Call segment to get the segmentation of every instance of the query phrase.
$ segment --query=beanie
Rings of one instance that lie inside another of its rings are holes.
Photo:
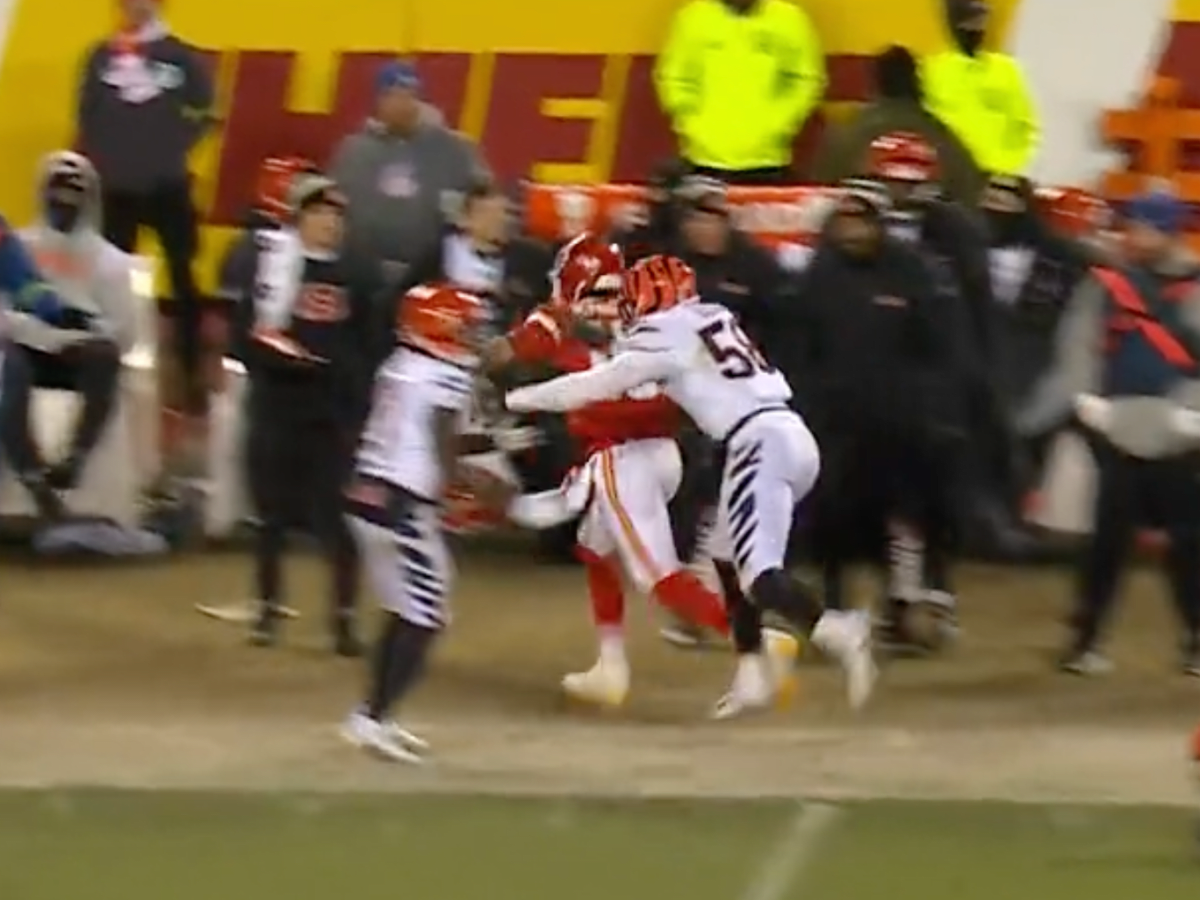
[[[377,75],[375,86],[377,95],[393,89],[405,89],[417,92],[421,91],[421,80],[415,66],[409,62],[397,60],[386,64]]]
[[[1187,213],[1186,205],[1174,194],[1163,190],[1152,190],[1130,200],[1125,208],[1125,220],[1141,224],[1170,235],[1177,235],[1183,230]]]

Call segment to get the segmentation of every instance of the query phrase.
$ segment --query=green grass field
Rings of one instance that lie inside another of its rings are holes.
[[[0,793],[0,898],[7,900],[261,900],[269,897],[443,900],[601,900],[675,897],[700,900],[1011,900],[1015,898],[1111,900],[1193,900],[1200,895],[1200,867],[1194,814],[1176,809],[871,802],[825,807],[782,802],[517,800],[452,797],[65,791]]]

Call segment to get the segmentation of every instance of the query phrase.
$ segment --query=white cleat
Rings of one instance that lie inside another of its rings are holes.
[[[381,723],[359,712],[350,715],[340,728],[340,736],[350,744],[383,760],[413,764],[420,764],[424,761],[418,749],[406,745],[400,738],[400,734],[408,734],[392,722]]]
[[[568,697],[576,701],[606,708],[617,708],[623,705],[627,697],[630,684],[630,671],[628,665],[610,660],[604,660],[598,662],[586,672],[572,673],[563,677],[561,684],[563,690]]]
[[[732,686],[714,705],[710,718],[717,720],[726,720],[769,708],[772,704],[775,694],[771,672],[771,664],[763,654],[748,654],[739,657]]]
[[[849,703],[853,709],[860,709],[870,697],[879,673],[873,658],[871,635],[871,618],[865,611],[830,611],[823,615],[812,634],[812,641],[826,653],[839,661],[845,672]]]
[[[394,720],[388,720],[381,723],[383,729],[392,739],[415,753],[422,754],[429,750],[429,743],[425,740],[402,726]]]
[[[209,604],[199,603],[195,605],[196,611],[208,617],[221,621],[239,624],[248,624],[257,620],[260,614],[261,604],[253,599],[248,601],[223,604]],[[280,606],[275,608],[279,617],[287,619],[298,619],[300,615],[299,611],[293,608],[285,606]]]

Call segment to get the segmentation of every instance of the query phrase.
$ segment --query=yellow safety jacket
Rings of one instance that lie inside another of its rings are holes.
[[[792,141],[808,116],[824,94],[826,78],[823,52],[808,16],[791,0],[761,0],[751,11],[739,14],[719,0],[692,0],[677,13],[656,66],[655,81],[660,103],[678,136],[683,157],[697,165],[736,171],[787,165],[791,161]]]
[[[983,50],[973,57],[953,49],[924,57],[921,61],[921,73],[926,107],[950,127],[970,150],[980,168],[987,172],[1009,175],[1024,175],[1031,164],[1040,141],[1040,127],[1034,102],[1017,60],[1006,54]]]

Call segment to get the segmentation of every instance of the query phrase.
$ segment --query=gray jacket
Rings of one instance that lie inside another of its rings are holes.
[[[114,341],[123,353],[132,349],[136,340],[137,300],[132,287],[132,259],[103,238],[100,232],[100,187],[98,177],[89,163],[84,165],[91,179],[87,207],[75,230],[68,234],[57,231],[40,220],[17,233],[46,279],[55,289],[65,305],[88,314],[93,330],[85,331],[56,328],[28,314],[8,310],[5,314],[14,342],[45,352],[56,353],[69,346],[102,335]],[[60,151],[44,158],[39,176],[38,197],[42,196],[45,179],[56,161],[71,152]],[[80,163],[85,162],[75,154],[69,154]]]
[[[347,247],[350,256],[413,265],[437,253],[447,216],[461,197],[486,171],[475,146],[462,136],[436,123],[426,113],[416,133],[408,139],[388,134],[376,121],[369,121],[362,130],[343,139],[335,154],[329,171],[349,200]]]
[[[1082,395],[1102,396],[1103,349],[1110,302],[1106,288],[1092,275],[1084,280],[1070,300],[1057,331],[1054,365],[1033,390],[1030,401],[1017,419],[1018,431],[1032,435],[1046,433],[1070,418],[1076,398]],[[1179,433],[1171,417],[1180,407],[1200,412],[1200,380],[1183,380],[1164,397],[1126,396],[1105,397],[1111,404],[1111,423],[1104,434],[1117,448],[1133,456],[1151,459],[1174,455],[1195,448],[1196,441]],[[1184,322],[1200,341],[1200,290],[1195,290],[1181,302]],[[1159,272],[1164,275],[1181,274],[1196,267],[1196,260],[1185,250],[1160,264]]]

